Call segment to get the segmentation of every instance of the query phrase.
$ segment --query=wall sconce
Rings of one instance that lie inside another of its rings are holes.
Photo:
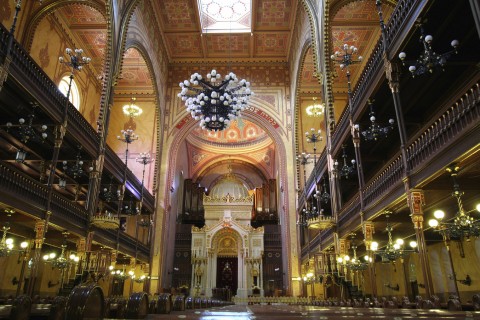
[[[466,279],[456,280],[460,283],[464,285],[471,286],[472,282],[472,281],[471,277],[467,274],[465,278]]]
[[[56,286],[59,285],[59,281],[58,281],[55,283],[53,283],[50,279],[48,282],[48,288],[51,288]]]
[[[11,280],[12,285],[17,285],[19,283],[19,279],[18,281],[17,277],[13,277],[12,282]]]
[[[388,284],[385,284],[385,287],[395,291],[399,291],[399,284],[396,284],[396,286],[392,286],[390,283],[386,283]]]

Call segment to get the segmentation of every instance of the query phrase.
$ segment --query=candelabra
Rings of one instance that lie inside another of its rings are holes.
[[[314,96],[313,101],[313,102],[311,105],[307,106],[305,111],[306,111],[307,116],[312,117],[319,117],[323,115],[325,107],[324,108],[324,104],[321,104],[316,102],[316,98]]]
[[[388,240],[387,244],[383,249],[379,249],[379,245],[378,242],[374,241],[371,244],[371,250],[381,257],[382,262],[391,262],[395,261],[399,258],[403,258],[408,253],[416,252],[417,243],[414,241],[410,241],[409,246],[410,244],[411,249],[404,249],[404,240],[400,238],[396,239],[394,243],[392,235],[393,228],[388,220],[390,214],[391,214],[390,210],[385,212],[387,219],[387,225],[386,230],[388,234]]]
[[[329,195],[326,183],[326,177],[323,177],[322,191],[320,197],[320,201],[324,202],[325,204],[329,202],[330,198],[330,193]]]
[[[302,227],[307,227],[308,225],[308,219],[314,215],[314,210],[316,213],[316,208],[312,206],[310,208],[307,197],[306,174],[306,165],[311,162],[309,160],[310,156],[311,155],[304,152],[301,153],[301,154],[296,157],[296,159],[299,163],[299,165],[303,166],[303,172],[304,186],[303,191],[305,199],[305,209],[304,207],[299,215],[299,218],[296,224]]]
[[[351,76],[349,66],[353,64],[359,63],[363,61],[363,57],[359,55],[357,59],[353,58],[358,54],[358,49],[353,45],[349,47],[348,44],[344,44],[343,48],[343,52],[337,51],[331,56],[332,61],[339,64],[341,70],[346,69],[346,73],[348,89],[348,97],[350,118],[352,115],[352,111],[351,92],[352,94],[351,85]]]
[[[130,274],[125,272],[125,266],[124,264],[122,269],[114,269],[114,265],[109,267],[110,273],[113,277],[118,279],[121,280],[125,280],[131,277],[131,275]],[[131,270],[130,272],[132,272]]]
[[[112,186],[113,176],[110,177],[110,182],[108,186],[108,189],[107,187],[103,188],[103,192],[102,193],[105,199],[105,201],[109,202],[115,199],[116,200],[118,200],[120,197],[120,190],[113,191],[112,188]]]
[[[465,212],[463,206],[462,197],[465,193],[461,190],[457,179],[460,169],[457,165],[452,165],[445,170],[450,174],[453,181],[453,193],[450,195],[456,199],[458,210],[451,222],[449,221],[442,221],[445,216],[445,212],[441,210],[435,210],[434,215],[435,219],[429,220],[429,225],[437,231],[440,232],[445,240],[454,239],[458,239],[460,240],[467,239],[467,241],[472,237],[480,237],[480,219],[472,217],[469,212]],[[480,204],[477,204],[476,209],[480,213]]]
[[[124,205],[123,212],[125,215],[132,216],[140,213],[139,207],[135,205],[133,201],[131,200],[127,203],[129,204]]]
[[[61,252],[59,256],[57,258],[56,253],[53,252],[49,254],[47,254],[43,256],[43,260],[46,262],[51,263],[53,268],[61,269],[61,270],[65,269],[71,265],[79,262],[79,258],[76,254],[72,254],[67,258],[65,253],[67,246],[67,238],[69,234],[69,232],[63,232],[64,240],[62,245],[61,246]]]
[[[178,95],[185,103],[186,109],[195,120],[200,120],[200,126],[204,129],[215,131],[227,128],[230,122],[240,116],[247,105],[249,98],[253,93],[250,89],[250,83],[244,79],[239,80],[235,74],[231,72],[225,76],[224,80],[221,80],[221,76],[215,69],[208,73],[206,81],[200,74],[196,73],[191,75],[190,81],[185,80],[179,84],[181,91]]]
[[[453,50],[447,52],[442,54],[438,54],[433,50],[431,45],[434,38],[430,35],[426,35],[422,24],[419,22],[420,36],[419,40],[423,47],[423,51],[418,58],[414,61],[406,61],[406,53],[402,52],[398,55],[405,67],[405,62],[411,63],[409,70],[413,77],[427,73],[433,73],[434,69],[440,69],[443,71],[447,61],[452,55],[457,53],[457,49],[459,45],[459,40],[452,40],[451,43]]]
[[[128,159],[129,145],[135,141],[138,140],[139,136],[135,134],[133,130],[129,128],[130,129],[125,130],[121,130],[121,135],[117,136],[117,139],[125,143],[126,143],[125,162],[125,170],[126,172],[128,161]]]
[[[35,114],[35,109],[39,106],[35,101],[31,103],[31,112],[27,116],[27,120],[23,117],[18,119],[18,124],[14,124],[11,122],[7,122],[5,126],[5,131],[12,134],[14,136],[24,145],[29,142],[42,143],[46,139],[48,135],[46,131],[48,126],[44,124],[40,125],[34,124]],[[17,148],[16,159],[15,157],[16,162],[22,163],[26,160],[27,153],[23,147]]]
[[[0,257],[4,257],[8,256],[13,252],[22,252],[26,250],[28,246],[28,242],[24,241],[20,243],[20,248],[22,249],[15,249],[15,247],[14,240],[11,238],[7,238],[7,233],[10,229],[9,223],[7,221],[4,226],[2,228],[3,232],[2,237],[0,243]]]
[[[351,161],[351,165],[348,165],[347,162],[346,146],[344,145],[342,146],[343,152],[342,156],[343,160],[343,164],[342,168],[338,169],[339,163],[338,161],[335,161],[334,165],[335,169],[340,175],[340,176],[346,178],[344,179],[348,179],[350,175],[355,174],[356,170],[355,166],[356,162],[353,158]]]
[[[136,98],[132,96],[130,104],[128,104],[124,105],[122,109],[124,114],[130,117],[130,118],[134,118],[137,117],[143,113],[143,111],[140,107],[135,104]]]
[[[92,59],[83,55],[83,49],[75,49],[73,50],[67,47],[65,51],[68,57],[59,57],[59,62],[71,68],[71,73],[69,78],[70,78],[68,89],[66,95],[67,101],[71,100],[70,99],[70,95],[72,84],[74,77],[74,70],[81,71],[83,66],[89,64]]]
[[[76,156],[76,160],[74,161],[73,165],[69,166],[68,161],[64,160],[62,163],[64,172],[75,179],[84,175],[85,171],[83,167],[84,163],[84,162],[81,157],[81,152],[82,146],[78,146],[78,152]],[[92,171],[94,167],[90,167],[89,166],[88,171]]]
[[[366,130],[362,130],[361,133],[364,138],[364,140],[369,141],[376,141],[382,138],[386,138],[391,131],[393,130],[393,126],[395,122],[393,118],[389,119],[389,126],[382,126],[376,122],[375,112],[373,108],[373,104],[370,99],[368,102],[370,109],[369,116],[370,114],[370,124]],[[360,126],[356,123],[355,128],[356,130],[360,130]]]

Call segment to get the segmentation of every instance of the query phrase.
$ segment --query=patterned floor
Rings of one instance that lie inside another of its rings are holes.
[[[297,306],[277,305],[251,305],[249,306],[241,305],[230,306],[200,310],[175,311],[169,314],[161,315],[149,315],[146,319],[159,319],[218,320],[262,320],[266,319],[273,320],[314,319],[324,320],[325,319],[388,319],[392,320],[411,319],[453,319],[480,320],[480,312],[467,311],[459,312],[452,312],[444,310],[428,310],[400,309],[358,308]]]

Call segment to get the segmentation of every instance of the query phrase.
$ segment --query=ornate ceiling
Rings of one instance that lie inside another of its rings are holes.
[[[164,1],[155,1],[154,6],[159,19],[169,57],[171,62],[179,62],[185,60],[196,61],[207,58],[219,58],[227,60],[231,58],[244,58],[245,60],[272,59],[276,61],[286,61],[287,59],[295,15],[296,7],[296,1],[290,0],[252,0],[253,11],[252,26],[252,32],[240,34],[230,33],[202,33],[201,29],[197,0],[166,0]]]

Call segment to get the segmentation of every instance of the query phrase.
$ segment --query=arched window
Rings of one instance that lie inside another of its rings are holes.
[[[74,80],[72,80],[72,83],[69,97],[69,101],[74,105],[77,110],[79,110],[80,106],[80,96],[78,88]],[[64,76],[61,80],[58,86],[59,90],[66,96],[68,91],[69,86],[70,78],[69,76]]]

